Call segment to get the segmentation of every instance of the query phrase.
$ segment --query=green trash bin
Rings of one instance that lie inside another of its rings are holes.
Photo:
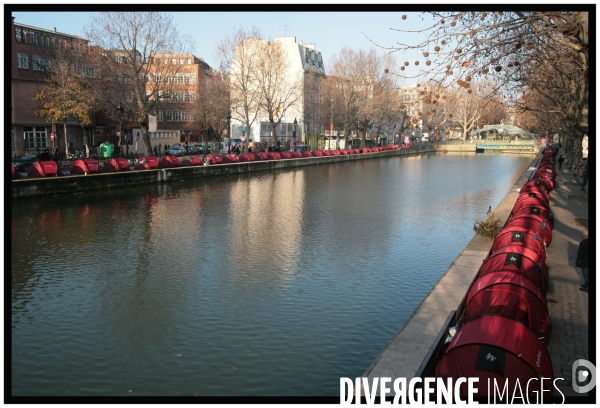
[[[111,158],[113,154],[113,145],[109,143],[101,143],[100,146],[100,153],[102,158]]]

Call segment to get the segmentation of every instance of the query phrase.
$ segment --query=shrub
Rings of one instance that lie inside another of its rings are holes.
[[[494,239],[500,230],[501,221],[499,219],[497,220],[494,219],[494,211],[488,211],[488,216],[486,220],[480,221],[476,220],[474,225],[474,229],[477,233],[486,237],[487,238]]]

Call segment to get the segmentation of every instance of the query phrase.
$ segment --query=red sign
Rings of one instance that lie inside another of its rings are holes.
[[[329,128],[330,126],[330,130],[334,130],[334,124],[332,123],[330,123]]]
[[[50,140],[54,140],[54,133],[51,133],[50,136]]]
[[[191,141],[190,140],[190,136],[188,135],[186,135],[185,140],[187,142]]]

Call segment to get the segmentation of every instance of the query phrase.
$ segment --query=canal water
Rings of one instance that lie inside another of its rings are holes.
[[[395,157],[172,183],[15,202],[11,202],[11,332],[12,394],[27,396],[337,396],[340,378],[361,376],[474,235],[473,223],[485,219],[488,206],[495,208],[531,162],[532,156],[432,154],[414,157]]]

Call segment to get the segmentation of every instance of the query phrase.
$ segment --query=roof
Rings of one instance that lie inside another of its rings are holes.
[[[64,33],[60,32],[57,32],[56,29],[52,30],[47,29],[23,24],[15,22],[14,21],[14,26],[17,27],[21,27],[25,29],[38,31],[49,34],[62,36],[64,37],[68,37],[84,41],[89,41],[89,40],[78,36]]]

